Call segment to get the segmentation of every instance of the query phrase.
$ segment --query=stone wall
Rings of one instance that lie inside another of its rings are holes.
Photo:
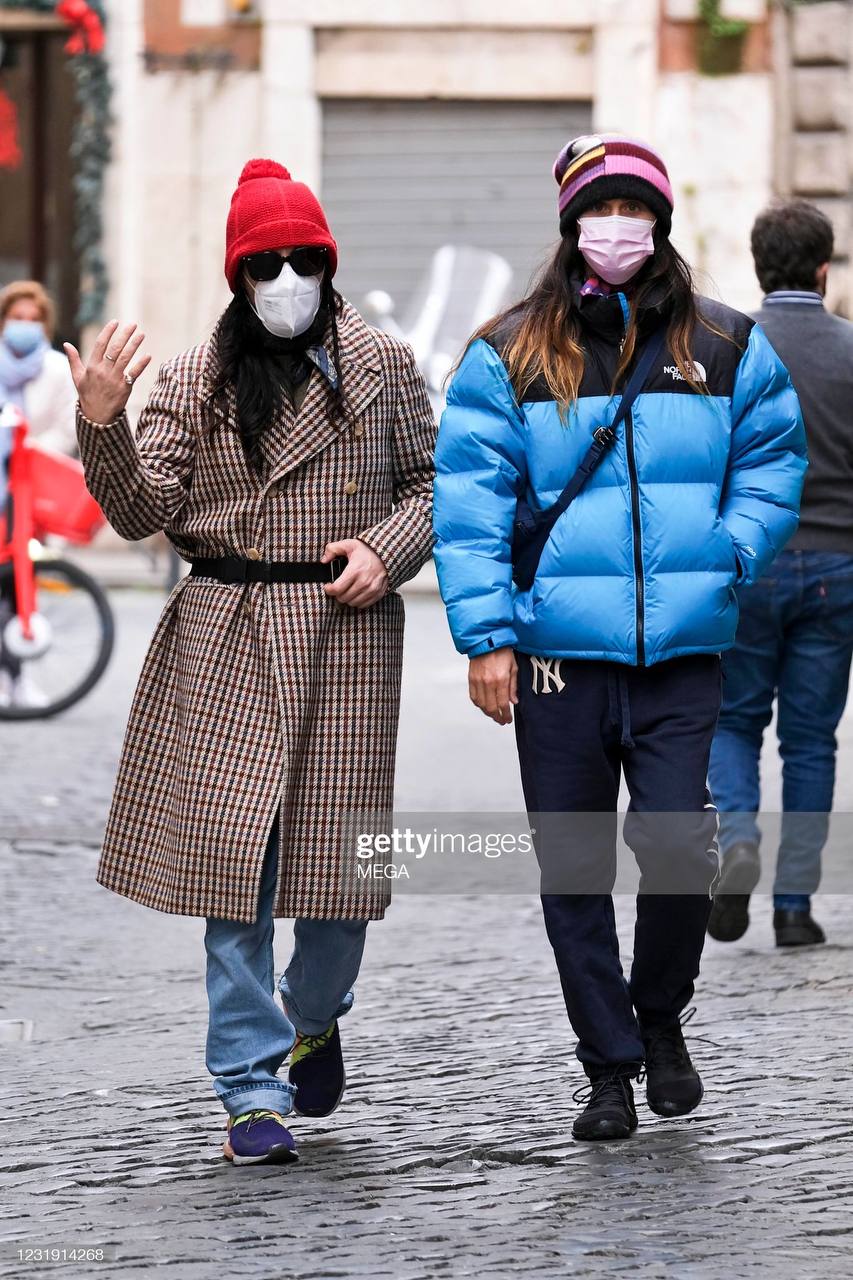
[[[835,224],[836,258],[830,273],[828,304],[847,315],[853,314],[853,281],[850,270],[851,234],[851,167],[853,163],[853,134],[851,130],[851,80],[853,73],[853,6],[840,0],[829,2],[798,4],[779,14],[777,29],[777,116],[779,133],[776,188],[783,195],[800,196],[821,206]]]

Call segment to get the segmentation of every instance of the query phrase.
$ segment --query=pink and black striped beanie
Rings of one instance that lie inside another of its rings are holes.
[[[561,236],[573,229],[575,220],[601,199],[633,197],[646,203],[654,213],[663,232],[669,235],[674,199],[666,166],[658,153],[644,142],[619,135],[604,134],[584,136],[571,140],[560,152],[553,166],[553,174],[560,187],[559,206]]]

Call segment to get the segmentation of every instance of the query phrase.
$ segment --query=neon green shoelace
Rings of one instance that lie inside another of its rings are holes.
[[[326,1046],[334,1031],[336,1024],[334,1020],[323,1033],[316,1035],[297,1035],[290,1057],[290,1065],[292,1066],[308,1055]]]
[[[254,1123],[262,1119],[268,1118],[278,1122],[285,1127],[285,1122],[282,1115],[271,1110],[254,1110],[235,1117],[232,1123],[232,1127],[245,1121]]]

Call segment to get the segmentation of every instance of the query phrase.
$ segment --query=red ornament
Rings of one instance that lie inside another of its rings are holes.
[[[103,51],[105,41],[103,28],[100,17],[85,0],[59,0],[56,6],[56,14],[75,29],[64,47],[71,56],[83,53],[97,54]]]
[[[0,168],[16,169],[21,165],[22,157],[18,142],[18,119],[16,106],[4,91],[0,88]]]

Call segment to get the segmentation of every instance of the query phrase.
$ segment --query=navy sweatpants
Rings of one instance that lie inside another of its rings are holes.
[[[519,699],[515,719],[523,789],[542,873],[542,900],[547,933],[553,947],[569,1018],[578,1039],[577,1054],[587,1073],[644,1059],[638,1020],[647,1028],[674,1021],[692,998],[711,904],[710,889],[717,873],[716,816],[707,789],[708,760],[722,696],[718,655],[692,655],[643,668],[605,662],[533,658],[519,653]],[[631,797],[623,834],[641,869],[630,983],[623,976],[611,893],[616,871],[617,803],[622,770]]]

